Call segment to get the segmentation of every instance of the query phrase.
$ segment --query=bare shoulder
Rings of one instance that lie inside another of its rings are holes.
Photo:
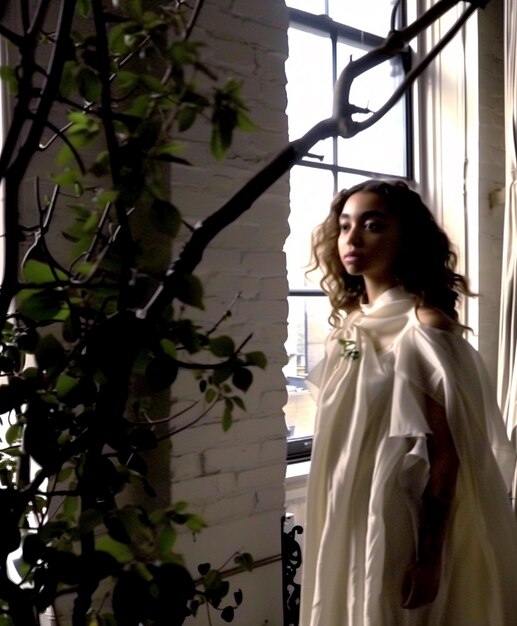
[[[460,326],[457,322],[443,312],[438,309],[426,306],[422,306],[417,309],[417,317],[421,323],[427,326],[441,330],[450,331],[457,331]]]

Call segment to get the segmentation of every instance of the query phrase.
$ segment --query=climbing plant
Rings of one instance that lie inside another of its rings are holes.
[[[0,35],[9,48],[9,59],[0,71],[13,106],[0,157],[0,176],[4,191],[3,277],[0,292],[0,410],[3,431],[0,453],[0,625],[29,626],[39,624],[39,615],[63,597],[72,598],[72,625],[180,625],[205,604],[230,622],[243,596],[237,589],[230,597],[229,586],[219,571],[206,562],[195,573],[188,571],[174,546],[179,525],[197,534],[205,523],[182,502],[148,510],[123,494],[138,489],[152,497],[146,455],[178,431],[176,419],[181,413],[183,428],[207,415],[219,415],[225,431],[231,426],[234,409],[245,410],[244,395],[252,383],[254,368],[266,367],[265,356],[224,334],[224,318],[207,328],[195,322],[191,311],[203,309],[203,284],[194,273],[208,241],[195,242],[189,253],[170,263],[174,242],[188,240],[194,232],[174,203],[168,181],[171,164],[187,167],[182,136],[200,122],[215,160],[224,158],[236,129],[252,130],[238,81],[223,82],[202,59],[203,46],[191,37],[202,4],[145,0],[7,0],[1,4]],[[186,373],[194,379],[197,391],[187,408],[168,401],[163,412],[163,393],[179,395]],[[242,553],[234,558],[241,567],[251,568],[251,556]]]

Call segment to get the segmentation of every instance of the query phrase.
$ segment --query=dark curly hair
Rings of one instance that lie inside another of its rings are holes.
[[[368,180],[336,194],[332,202],[329,215],[314,231],[312,243],[313,261],[309,270],[321,269],[324,274],[320,284],[329,297],[332,309],[330,322],[336,324],[340,318],[340,311],[350,312],[358,307],[365,290],[363,276],[353,276],[347,273],[339,256],[337,243],[340,232],[339,217],[348,198],[357,192],[371,192],[379,195],[385,203],[387,209],[399,217],[401,232],[401,244],[394,272],[401,286],[417,297],[417,305],[423,305],[439,309],[454,320],[458,319],[456,304],[459,295],[472,295],[465,277],[454,271],[457,259],[447,235],[439,226],[419,195],[403,181]]]

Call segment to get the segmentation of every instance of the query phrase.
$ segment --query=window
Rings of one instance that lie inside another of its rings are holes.
[[[307,374],[323,356],[325,338],[329,329],[327,320],[329,313],[327,299],[319,287],[317,276],[306,276],[310,255],[311,232],[327,215],[331,198],[336,191],[373,176],[412,178],[413,173],[411,141],[411,100],[409,94],[375,125],[350,139],[332,138],[318,142],[290,174],[290,234],[285,244],[290,289],[287,350],[288,363],[284,370],[288,391],[286,411],[289,459],[293,461],[305,459],[310,455],[314,427],[315,405],[306,383]],[[286,0],[290,10],[289,57],[286,63],[289,131],[291,140],[302,136],[317,122],[330,117],[332,110],[333,84],[351,58],[355,59],[380,44],[390,29],[393,4],[390,0],[362,0],[360,4],[338,0]],[[409,52],[382,64],[357,78],[352,85],[351,103],[375,111],[383,104],[402,80],[409,67]],[[399,24],[405,22],[405,4],[400,0],[396,15]]]

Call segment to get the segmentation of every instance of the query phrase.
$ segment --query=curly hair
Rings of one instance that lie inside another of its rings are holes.
[[[459,295],[472,295],[465,277],[454,271],[457,259],[447,235],[439,226],[419,195],[403,181],[367,180],[348,189],[338,192],[332,201],[329,215],[314,231],[312,241],[312,262],[309,272],[320,268],[324,275],[319,283],[328,296],[332,307],[330,321],[334,326],[339,322],[341,311],[349,312],[357,308],[365,291],[365,284],[362,276],[353,276],[346,272],[338,253],[338,239],[340,232],[339,217],[347,200],[357,192],[369,192],[378,194],[383,200],[387,209],[399,217],[401,232],[401,244],[394,270],[398,283],[417,297],[417,306],[423,305],[439,309],[454,320],[458,319],[456,304]]]

